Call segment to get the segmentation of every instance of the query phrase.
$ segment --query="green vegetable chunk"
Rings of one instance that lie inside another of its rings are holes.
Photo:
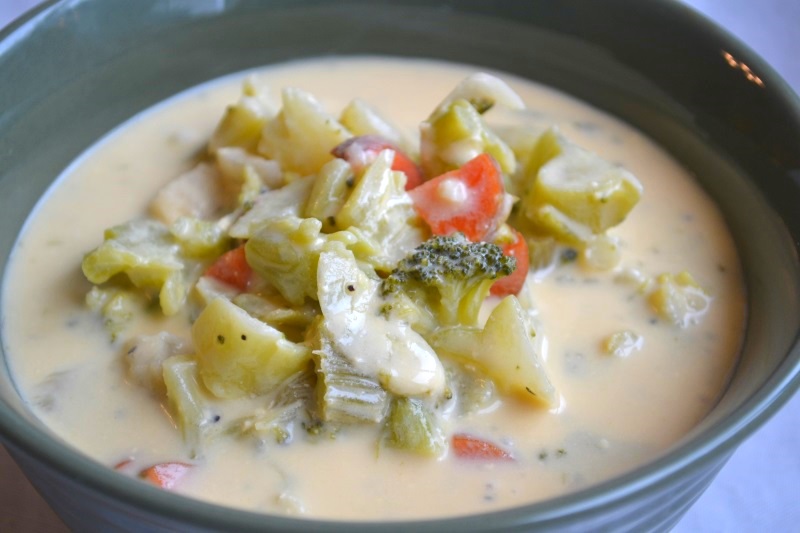
[[[208,146],[209,152],[213,154],[224,147],[241,147],[251,152],[255,151],[261,136],[261,132],[265,124],[270,117],[274,116],[275,112],[267,102],[268,96],[266,88],[257,84],[254,78],[249,78],[242,84],[242,95],[237,104],[229,105],[211,137]]]
[[[179,217],[168,229],[180,247],[184,256],[201,259],[213,259],[219,256],[230,248],[231,240],[222,226],[215,222],[186,217]]]
[[[543,134],[534,148],[524,173],[528,187],[522,198],[522,212],[531,224],[534,232],[539,235],[552,236],[565,244],[584,245],[595,235],[601,234],[622,222],[641,197],[642,187],[638,180],[629,172],[604,160],[597,155],[569,142],[552,129]]]
[[[207,408],[207,401],[198,380],[197,362],[189,355],[176,355],[165,360],[163,364],[163,376],[170,407],[182,435],[184,442],[191,448],[192,458],[200,455],[205,439],[209,436],[211,422]]]
[[[429,339],[437,353],[457,358],[475,366],[492,379],[501,393],[514,396],[550,407],[557,405],[558,401],[556,390],[547,376],[544,363],[533,341],[535,334],[522,307],[516,297],[508,296],[492,311],[483,330],[475,327],[455,327],[439,329]]]
[[[231,398],[269,393],[284,380],[304,367],[310,359],[310,350],[304,346],[288,341],[283,333],[251,316],[245,311],[224,298],[217,298],[209,303],[196,320],[192,328],[192,338],[195,345],[199,374],[206,387],[217,397]]]
[[[352,166],[344,160],[336,158],[324,165],[315,179],[305,206],[304,216],[318,218],[323,224],[323,228],[329,232],[338,228],[336,216],[346,200],[350,189],[354,181]]]
[[[283,108],[275,118],[266,123],[257,150],[270,159],[277,160],[283,169],[303,176],[317,173],[323,165],[333,158],[330,153],[333,148],[349,138],[351,134],[336,119],[325,112],[320,104],[309,94],[298,89],[288,88],[282,92]]]
[[[479,311],[494,281],[513,272],[516,265],[516,259],[504,255],[501,249],[494,244],[483,242],[471,243],[461,233],[448,236],[436,236],[424,243],[403,259],[382,283],[382,294],[390,302],[393,295],[403,292],[413,300],[434,310],[441,325],[477,325]]]
[[[512,174],[516,169],[516,159],[513,152],[485,123],[476,107],[464,99],[457,99],[445,107],[438,110],[425,122],[421,126],[421,149],[422,167],[426,176],[437,176],[460,167],[482,153],[488,153],[496,160],[505,174]]]
[[[98,248],[86,255],[82,263],[82,270],[87,279],[94,284],[101,284],[118,274],[125,274],[137,288],[158,290],[160,306],[166,315],[173,315],[183,306],[190,286],[187,280],[189,268],[181,255],[181,246],[164,224],[151,220],[135,220],[106,230],[104,242]]]
[[[359,234],[365,240],[375,243],[375,253],[364,259],[380,271],[387,272],[407,253],[423,242],[427,234],[424,224],[415,211],[410,197],[405,191],[405,176],[400,172],[391,171],[393,152],[385,150],[365,170],[357,181],[353,190],[335,217],[337,227],[344,229],[358,228],[352,232]]]
[[[86,296],[86,304],[89,309],[100,314],[103,320],[104,325],[111,337],[113,343],[135,315],[144,305],[144,299],[138,294],[133,291],[116,287],[104,288],[94,286]]]
[[[323,421],[341,424],[364,423],[377,423],[384,419],[388,404],[388,395],[379,383],[377,378],[368,376],[358,371],[343,354],[336,349],[325,326],[320,323],[316,329],[317,338],[315,342],[317,348],[313,350],[313,354],[317,376],[318,417]]]
[[[648,298],[649,303],[662,319],[673,324],[683,328],[698,323],[710,306],[711,298],[687,271],[675,275],[669,274],[661,274],[656,280],[656,287],[650,294]]]
[[[442,454],[447,448],[445,437],[438,425],[434,414],[420,400],[402,397],[393,398],[390,412],[384,428],[384,444],[390,447],[410,452],[427,457],[436,457]]]

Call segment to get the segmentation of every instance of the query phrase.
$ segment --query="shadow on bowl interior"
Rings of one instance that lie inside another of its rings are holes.
[[[750,50],[681,4],[670,1],[455,1],[432,3],[421,1],[171,1],[141,0],[137,2],[86,0],[44,5],[0,34],[0,110],[0,211],[4,215],[0,241],[4,266],[17,234],[34,203],[67,164],[115,125],[162,99],[208,79],[261,65],[308,56],[363,54],[433,57],[503,70],[556,87],[628,121],[659,143],[688,168],[721,206],[742,256],[749,298],[749,317],[740,364],[725,396],[701,424],[657,461],[603,484],[553,500],[487,515],[401,524],[382,524],[383,528],[421,531],[509,529],[665,529],[674,524],[706,487],[736,446],[788,400],[800,383],[800,268],[797,255],[800,229],[800,102],[788,86]],[[4,363],[0,368],[0,435],[27,475],[68,526],[80,531],[101,530],[307,530],[353,531],[374,529],[376,524],[344,524],[266,516],[214,506],[160,491],[116,474],[58,442],[25,408]],[[758,74],[758,84],[728,62],[729,56]]]

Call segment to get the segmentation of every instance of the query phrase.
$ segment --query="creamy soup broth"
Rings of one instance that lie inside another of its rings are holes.
[[[483,436],[514,450],[515,461],[490,463],[422,458],[386,449],[377,450],[373,433],[354,429],[330,441],[259,447],[246,440],[218,438],[176,490],[187,495],[233,507],[338,519],[383,519],[435,517],[484,512],[547,499],[596,484],[648,462],[677,442],[709,412],[724,388],[735,363],[742,335],[745,306],[742,276],[733,241],[716,206],[679,164],[635,129],[561,93],[509,75],[498,74],[521,95],[528,109],[523,118],[540,130],[555,123],[569,139],[632,171],[645,187],[642,199],[624,223],[608,232],[621,240],[622,256],[619,267],[607,272],[587,272],[574,263],[531,275],[526,289],[538,307],[547,371],[560,396],[559,407],[549,410],[505,399],[491,414],[474,414],[454,422],[459,429]],[[65,442],[110,467],[129,457],[143,464],[188,459],[179,432],[155,395],[127,380],[118,343],[112,344],[99,319],[85,308],[84,297],[90,286],[79,270],[83,255],[101,242],[103,229],[143,215],[158,188],[188,168],[206,143],[227,104],[237,101],[243,76],[232,76],[195,88],[151,109],[115,130],[72,165],[40,203],[23,231],[8,268],[3,298],[5,348],[17,385],[33,411]],[[342,58],[298,62],[266,68],[260,74],[278,96],[282,87],[293,86],[312,92],[334,116],[355,96],[364,99],[414,136],[418,125],[462,78],[477,70],[472,67],[424,61],[383,58]],[[634,286],[619,279],[635,270],[651,276],[688,270],[712,297],[711,307],[698,323],[682,329],[658,320]],[[614,357],[602,352],[601,341],[619,330],[633,330],[643,337],[643,347],[627,357]],[[169,330],[189,336],[186,318],[155,318],[136,322],[136,333]]]

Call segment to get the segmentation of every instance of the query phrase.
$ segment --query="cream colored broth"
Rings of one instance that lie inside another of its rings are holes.
[[[543,275],[532,276],[527,287],[539,311],[548,375],[562,398],[559,407],[550,411],[505,399],[492,413],[459,418],[448,428],[487,437],[513,451],[516,461],[491,464],[458,460],[450,455],[437,461],[376,448],[373,431],[355,429],[333,440],[259,448],[249,441],[218,437],[176,491],[234,507],[344,519],[388,519],[469,514],[542,500],[586,487],[629,470],[660,455],[708,413],[729,377],[740,344],[745,305],[741,273],[732,240],[716,207],[676,162],[632,128],[564,95],[520,79],[503,75],[530,108],[527,120],[540,129],[555,123],[574,142],[632,170],[644,186],[644,197],[625,223],[610,231],[622,241],[622,262],[614,271],[587,273],[575,265],[566,265]],[[157,189],[190,166],[193,156],[206,142],[226,105],[238,99],[241,77],[230,77],[182,94],[122,126],[72,166],[37,209],[22,235],[10,263],[3,299],[4,333],[14,377],[36,414],[63,440],[107,466],[129,457],[141,464],[188,459],[186,449],[165,408],[152,393],[126,380],[119,344],[111,344],[98,318],[85,309],[83,302],[89,286],[78,269],[84,254],[99,244],[103,229],[144,214]],[[311,92],[334,114],[359,96],[411,133],[458,81],[476,70],[470,67],[414,60],[359,58],[301,62],[269,68],[261,74],[273,89],[294,86]],[[698,324],[680,329],[658,320],[636,288],[618,280],[624,269],[637,269],[651,276],[688,270],[713,297],[711,308]],[[599,349],[603,338],[619,330],[632,330],[645,337],[642,349],[625,358],[608,356]],[[136,325],[137,331],[170,330],[188,337],[188,322],[180,317],[163,322],[147,317]]]

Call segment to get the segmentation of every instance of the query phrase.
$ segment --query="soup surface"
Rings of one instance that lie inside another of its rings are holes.
[[[310,439],[299,429],[292,439],[244,436],[225,425],[260,402],[250,394],[229,402],[208,393],[208,405],[220,430],[197,447],[188,445],[173,407],[158,388],[144,386],[131,372],[126,355],[139,335],[168,331],[182,339],[191,339],[196,310],[165,317],[157,307],[137,316],[111,339],[102,319],[84,304],[91,286],[80,270],[84,256],[103,241],[103,230],[146,215],[158,190],[195,165],[227,106],[239,99],[244,75],[214,81],[177,96],[121,126],[74,163],[40,203],[22,233],[9,266],[2,301],[5,346],[16,381],[33,410],[61,439],[100,462],[131,476],[150,465],[176,461],[192,466],[171,490],[225,505],[268,512],[342,519],[380,519],[434,517],[483,512],[543,500],[607,480],[655,458],[682,438],[714,405],[730,375],[741,340],[745,310],[743,283],[735,247],[718,210],[685,170],[658,147],[630,127],[570,97],[510,75],[498,74],[525,101],[525,111],[492,109],[484,114],[486,122],[516,150],[555,125],[568,140],[633,173],[643,187],[641,199],[623,222],[606,231],[613,260],[593,264],[584,247],[560,244],[544,268],[532,268],[518,298],[536,330],[535,349],[555,393],[551,401],[527,401],[489,385],[490,399],[465,412],[439,414],[449,445],[431,457],[382,445],[379,425],[354,425]],[[275,66],[257,72],[258,79],[272,89],[274,107],[280,109],[280,89],[293,86],[313,94],[334,117],[356,97],[378,109],[407,135],[411,152],[418,150],[418,127],[461,80],[477,71],[473,67],[417,60],[366,57],[313,60]],[[652,295],[661,275],[687,271],[697,283],[698,312],[681,325],[659,313]],[[452,435],[468,435],[499,450],[463,456],[453,448]],[[491,296],[482,309],[481,326],[500,299]],[[417,385],[401,375],[391,390],[398,392]],[[522,125],[530,132],[530,141],[516,127]]]

